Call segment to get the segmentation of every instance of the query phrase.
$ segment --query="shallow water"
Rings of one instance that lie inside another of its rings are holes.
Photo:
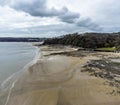
[[[4,81],[10,77],[10,76],[19,71],[22,69],[23,69],[24,66],[32,60],[33,60],[36,54],[37,48],[31,45],[32,44],[24,43],[19,43],[15,42],[15,43],[4,42],[0,42],[0,83],[4,83],[2,82]]]

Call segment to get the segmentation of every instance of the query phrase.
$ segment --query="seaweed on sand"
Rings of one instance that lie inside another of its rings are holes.
[[[120,63],[116,62],[113,62],[107,59],[102,59],[100,60],[93,60],[89,62],[84,66],[82,71],[84,72],[86,71],[90,73],[90,75],[94,75],[94,76],[106,79],[109,86],[112,86],[117,88],[116,92],[114,89],[110,94],[120,94]]]

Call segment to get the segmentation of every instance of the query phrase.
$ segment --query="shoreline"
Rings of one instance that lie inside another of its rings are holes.
[[[110,95],[109,93],[113,90],[114,87],[112,87],[103,84],[107,81],[105,79],[99,78],[92,76],[87,72],[81,72],[82,68],[87,62],[91,60],[100,58],[102,54],[101,53],[93,54],[95,53],[82,52],[78,53],[77,49],[68,47],[52,46],[40,46],[41,54],[42,52],[41,57],[43,54],[43,59],[37,59],[35,63],[33,65],[29,66],[27,71],[15,84],[15,85],[12,90],[6,105],[39,105],[37,104],[44,105],[64,105],[68,104],[73,105],[78,105],[82,104],[87,105],[91,104],[92,105],[116,105],[120,104],[119,97],[119,96]],[[113,53],[103,53],[106,57],[106,55],[113,56]],[[118,56],[115,53],[114,56]],[[63,52],[67,52],[68,53],[63,53]],[[79,56],[74,56],[77,55]]]
[[[11,93],[12,89],[13,87],[14,89],[15,84],[22,76],[22,75],[26,74],[25,73],[29,68],[29,67],[33,65],[39,60],[40,56],[40,48],[39,48],[36,46],[32,45],[32,43],[25,43],[28,44],[31,46],[35,47],[36,52],[34,53],[36,53],[33,59],[24,66],[23,67],[20,71],[14,73],[0,84],[0,90],[1,94],[5,94],[3,93],[8,91],[5,104],[3,105],[7,105],[8,100],[9,102],[9,97]],[[22,41],[21,43],[23,43]]]
[[[13,78],[13,77],[17,75],[18,77],[17,73],[18,74],[22,72],[24,72],[29,69],[29,67],[36,63],[40,56],[40,48],[35,46],[30,43],[25,43],[28,44],[31,46],[33,46],[37,49],[36,52],[35,57],[29,62],[24,66],[23,67],[20,71],[14,73],[9,77],[1,83],[0,87],[1,87],[5,86],[3,85],[6,84],[6,82]],[[20,42],[23,43],[25,42]],[[14,43],[14,42],[13,41],[13,43]]]

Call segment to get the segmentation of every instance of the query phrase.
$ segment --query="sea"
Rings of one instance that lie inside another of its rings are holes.
[[[23,68],[27,65],[33,60],[35,59],[38,53],[39,49],[31,44],[30,43],[14,42],[0,42],[0,86],[5,83],[5,81],[7,82],[11,77],[12,79],[12,76],[18,73],[23,70]]]

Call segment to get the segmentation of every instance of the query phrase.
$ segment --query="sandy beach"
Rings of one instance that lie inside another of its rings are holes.
[[[97,60],[104,56],[105,57],[120,57],[119,53],[112,53],[94,52],[96,53],[82,52],[82,53],[77,50],[77,48],[66,47],[46,46],[42,46],[40,47],[41,51],[41,55],[36,64],[32,65],[20,79],[16,82],[11,90],[10,95],[10,96],[6,98],[8,99],[5,105],[119,105],[120,103],[120,96],[119,94],[115,95],[110,93],[118,88],[114,87],[105,84],[107,80],[106,79],[93,76],[92,75],[91,77],[89,72],[82,72],[83,68],[84,65],[91,60]],[[5,102],[4,97],[3,95],[3,103]]]

